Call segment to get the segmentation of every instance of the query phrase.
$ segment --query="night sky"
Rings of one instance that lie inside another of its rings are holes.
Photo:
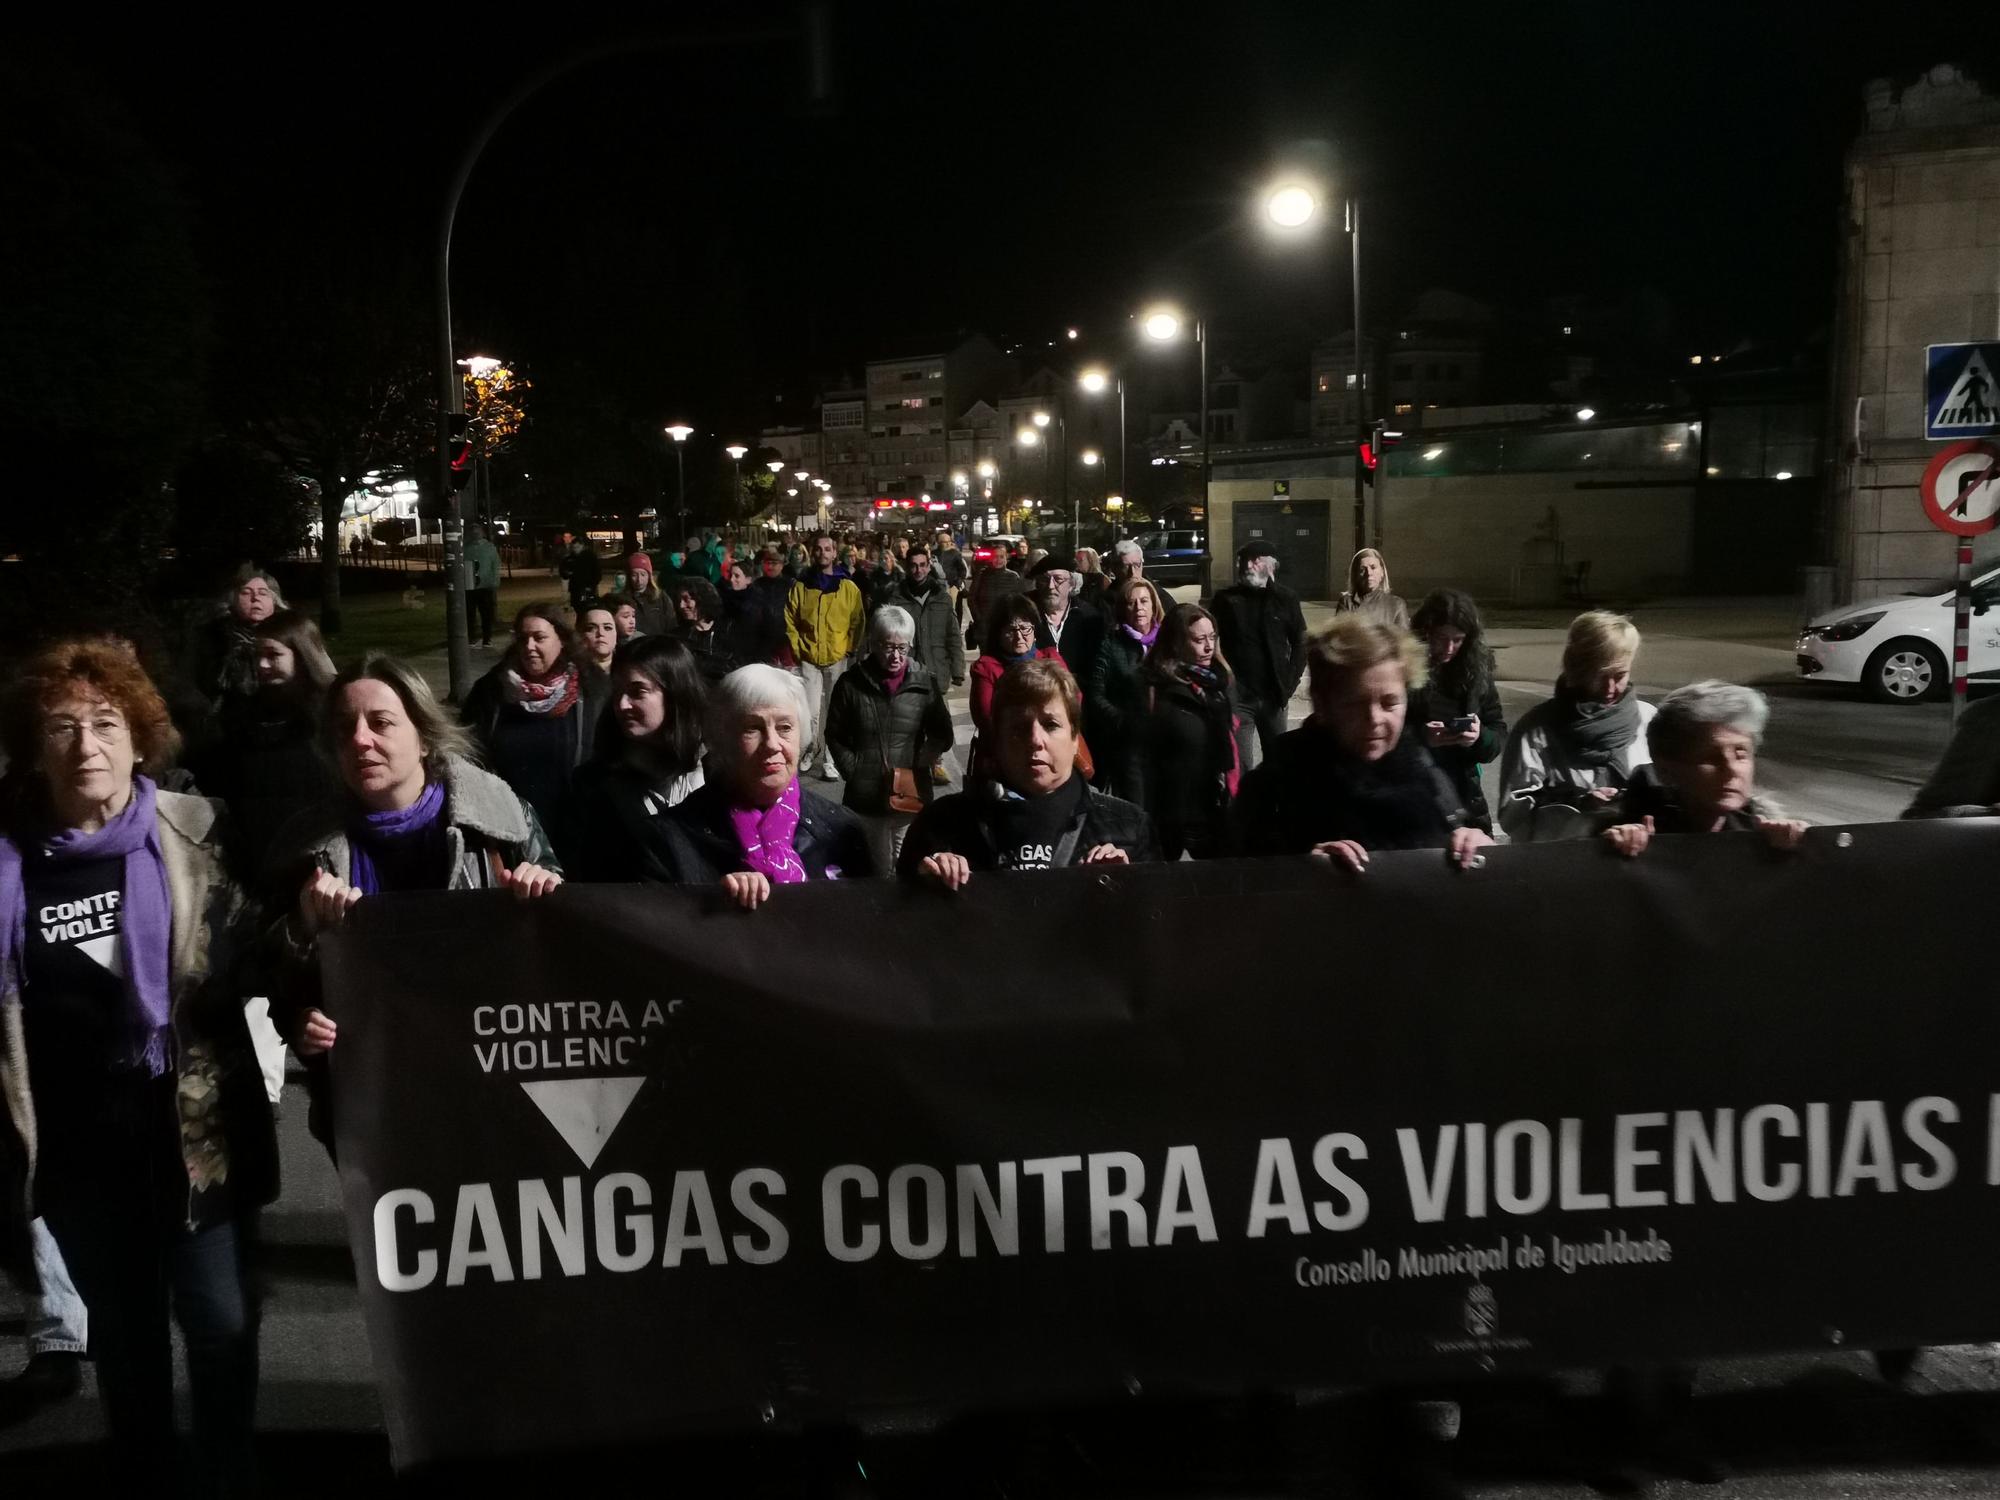
[[[810,109],[800,48],[783,40],[634,55],[595,64],[540,94],[503,129],[473,177],[459,221],[455,282],[461,342],[520,360],[542,383],[587,366],[644,410],[720,428],[802,418],[816,382],[955,328],[981,328],[1003,342],[1057,338],[1073,322],[1096,352],[1117,353],[1129,311],[1152,293],[1173,292],[1208,309],[1220,352],[1287,356],[1348,323],[1339,237],[1280,253],[1245,228],[1244,203],[1271,167],[1315,140],[1366,205],[1369,316],[1386,319],[1430,284],[1523,308],[1560,293],[1665,295],[1695,346],[1807,339],[1830,312],[1840,153],[1861,122],[1861,83],[1951,59],[1976,69],[1992,49],[1955,44],[1943,25],[1869,8],[1864,26],[1833,10],[1791,4],[1352,6],[1324,3],[924,5],[835,1],[836,95],[829,110]],[[179,19],[47,40],[50,58],[88,74],[162,156],[196,206],[200,251],[218,306],[251,307],[297,237],[330,238],[372,261],[424,255],[443,178],[473,120],[519,78],[569,48],[646,31],[574,6],[532,30],[503,10],[290,12],[268,35],[194,33]],[[659,7],[664,25],[699,32],[789,23],[790,6]]]

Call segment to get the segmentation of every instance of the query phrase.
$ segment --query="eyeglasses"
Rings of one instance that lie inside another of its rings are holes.
[[[51,748],[62,750],[72,749],[79,743],[83,730],[87,727],[96,742],[107,746],[122,743],[129,737],[129,726],[121,719],[103,715],[86,723],[72,719],[53,720],[44,727],[44,739]]]
[[[906,657],[910,654],[911,648],[908,644],[898,643],[884,643],[879,648],[883,655],[895,657]]]

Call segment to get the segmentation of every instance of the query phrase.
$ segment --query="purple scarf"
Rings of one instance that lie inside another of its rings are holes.
[[[374,853],[389,854],[425,838],[436,827],[445,802],[444,785],[438,781],[429,781],[418,798],[408,808],[365,813],[359,822],[349,827],[350,861],[350,882],[365,895],[377,894],[380,888]]]
[[[1138,642],[1149,650],[1154,645],[1160,629],[1160,623],[1156,622],[1146,633],[1142,634],[1128,624],[1121,624],[1119,628],[1129,637]]]
[[[795,778],[771,808],[735,807],[730,809],[729,817],[749,870],[763,874],[775,885],[801,883],[807,880],[807,873],[792,845],[800,819],[800,791]]]
[[[170,977],[171,905],[163,856],[158,833],[155,783],[143,776],[135,776],[129,805],[97,832],[62,831],[37,847],[46,868],[116,857],[124,859],[120,906],[120,931],[124,961],[131,1063],[157,1078],[171,1066],[171,992]],[[0,974],[8,986],[25,989],[26,903],[21,851],[11,839],[0,838]]]

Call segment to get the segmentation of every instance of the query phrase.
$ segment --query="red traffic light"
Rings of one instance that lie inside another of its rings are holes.
[[[449,427],[446,443],[446,454],[451,485],[454,490],[463,489],[472,478],[474,459],[469,417],[461,413],[452,413],[449,419]]]

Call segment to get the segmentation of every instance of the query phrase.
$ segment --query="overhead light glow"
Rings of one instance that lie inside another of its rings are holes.
[[[693,435],[694,429],[684,424],[674,424],[668,426],[663,430],[677,443],[684,443]]]
[[[1100,456],[1095,449],[1085,449],[1080,456],[1081,462],[1087,466],[1094,466],[1100,461]]]
[[[1577,420],[1585,422],[1593,420],[1596,414],[1594,409],[1590,407],[1581,407],[1575,413]]]
[[[1066,331],[1066,337],[1072,341],[1078,339],[1080,335],[1079,329],[1075,327],[1069,327]]]
[[[1443,455],[1444,450],[1442,446],[1437,446],[1429,449],[1424,452],[1422,456],[1425,461],[1434,461]]]
[[[1790,480],[1793,476],[1792,472],[1787,470],[1780,470],[1772,477],[1779,481],[1785,481]]]
[[[1312,219],[1317,209],[1317,198],[1308,188],[1295,184],[1289,184],[1273,190],[1266,199],[1266,211],[1272,222],[1282,228],[1298,228]]]
[[[740,461],[749,451],[744,445],[730,445],[723,450],[734,461]]]
[[[1084,391],[1094,394],[1103,392],[1109,384],[1109,376],[1103,370],[1094,368],[1082,372],[1079,377],[1079,384]]]
[[[1037,428],[1045,428],[1049,425],[1051,418],[1047,412],[1038,411],[1033,414],[1032,421]]]
[[[1033,427],[1025,427],[1018,430],[1016,436],[1017,443],[1023,446],[1031,447],[1037,444],[1039,440],[1039,434]]]
[[[1142,324],[1143,330],[1148,337],[1158,341],[1167,341],[1177,337],[1181,327],[1181,317],[1170,310],[1160,309],[1145,315]]]

